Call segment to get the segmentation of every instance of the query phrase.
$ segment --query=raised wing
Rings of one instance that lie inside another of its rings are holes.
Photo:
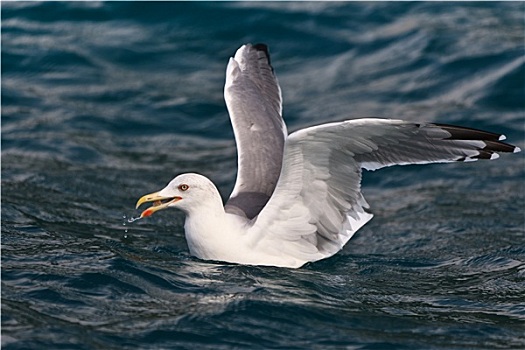
[[[339,251],[358,229],[373,217],[360,191],[361,168],[374,169],[397,164],[419,164],[437,162],[468,161],[497,158],[497,152],[518,152],[519,148],[500,142],[505,136],[465,128],[436,124],[417,124],[396,120],[374,119],[359,119],[344,122],[327,124],[298,131],[289,136],[286,143],[282,172],[275,192],[248,232],[258,250],[269,250],[277,256],[290,256],[287,266],[298,267],[308,261],[315,261],[332,255]]]
[[[230,197],[225,206],[227,212],[244,216],[251,219],[258,215],[273,193],[278,180],[281,169],[284,145],[287,132],[282,116],[282,104],[281,91],[271,65],[267,47],[263,44],[252,45],[247,44],[238,49],[234,57],[230,59],[227,69],[224,95],[234,132],[238,155],[238,171],[236,183]]]

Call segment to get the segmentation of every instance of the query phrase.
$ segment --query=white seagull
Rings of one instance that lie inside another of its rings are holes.
[[[238,173],[233,192],[224,206],[216,186],[206,177],[193,173],[182,174],[176,177],[162,190],[144,196],[138,200],[136,208],[147,201],[154,204],[141,213],[142,218],[166,208],[178,208],[186,214],[185,234],[191,254],[201,259],[252,265],[260,265],[298,268],[307,263],[327,258],[338,252],[357,231],[372,218],[368,205],[360,190],[362,169],[373,170],[395,165],[435,163],[499,158],[498,152],[520,152],[519,148],[502,142],[503,135],[463,127],[432,123],[416,123],[391,119],[357,119],[314,126],[288,134],[282,115],[282,99],[279,85],[271,65],[267,46],[246,44],[239,48],[227,65],[224,95],[233,128],[238,151]]]

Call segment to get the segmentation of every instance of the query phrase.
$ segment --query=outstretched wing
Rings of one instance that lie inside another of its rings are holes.
[[[263,44],[252,45],[247,44],[238,49],[234,57],[230,59],[227,69],[224,95],[234,132],[238,155],[238,170],[236,183],[230,197],[225,206],[227,212],[244,216],[251,219],[258,215],[273,193],[281,171],[284,144],[287,133],[285,124],[282,118],[282,104],[281,91],[271,65],[267,46]]]
[[[251,236],[253,245],[258,245],[258,250],[266,250],[269,254],[291,257],[285,265],[298,267],[308,261],[315,261],[332,255],[339,251],[358,229],[373,217],[360,191],[361,168],[373,170],[397,164],[418,164],[438,162],[467,161],[497,158],[497,152],[518,152],[519,148],[500,142],[505,136],[466,128],[436,124],[416,124],[399,120],[373,119],[359,119],[336,123],[327,124],[297,131],[289,136],[286,143],[282,172],[275,192],[248,232]]]

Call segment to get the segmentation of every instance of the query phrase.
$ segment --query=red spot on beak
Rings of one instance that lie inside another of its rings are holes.
[[[141,218],[143,217],[147,217],[153,214],[153,210],[149,209],[146,209],[146,210],[142,212],[141,217]]]

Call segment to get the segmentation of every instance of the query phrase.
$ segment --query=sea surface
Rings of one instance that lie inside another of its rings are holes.
[[[173,209],[130,223],[140,213],[133,208],[139,196],[160,189],[180,172],[198,172],[211,178],[227,199],[236,177],[236,148],[222,92],[228,60],[243,43],[267,43],[284,95],[284,115],[290,131],[319,123],[364,117],[377,117],[457,124],[506,134],[508,142],[525,149],[525,2],[444,3],[440,2],[197,2],[1,2],[1,242],[1,349],[525,349],[525,152],[503,155],[496,161],[394,167],[364,174],[363,191],[375,215],[335,257],[297,269],[243,266],[198,260],[188,253],[183,231],[184,215]]]

